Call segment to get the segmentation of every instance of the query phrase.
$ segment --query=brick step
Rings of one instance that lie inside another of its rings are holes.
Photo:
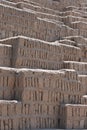
[[[23,1],[22,3],[22,1],[15,3],[7,1],[0,1],[1,4],[4,4],[8,6],[9,5],[10,6],[14,6],[12,7],[25,9],[29,10],[27,9],[31,10],[41,13],[45,13],[45,14],[48,13],[50,15],[55,15],[58,16],[56,15],[60,12],[58,11],[56,11],[52,9],[48,8],[42,7],[38,4],[36,5],[35,1],[34,3],[29,1],[28,3],[27,3]],[[42,14],[42,15],[43,15],[43,14]]]
[[[47,102],[48,100],[48,98],[47,97],[51,96],[50,93],[55,93],[55,94],[55,98],[54,98],[50,97],[49,104],[49,105],[53,103],[58,104],[63,102],[68,103],[72,103],[72,102],[76,103],[80,102],[80,98],[84,95],[86,94],[85,87],[85,85],[84,84],[82,88],[82,76],[80,79],[79,76],[75,70],[68,69],[62,70],[56,71],[58,70],[51,70],[33,69],[19,69],[4,67],[0,67],[0,99],[8,99],[6,100],[15,99],[20,100],[26,103],[31,103],[36,100],[37,103],[39,99],[39,103]],[[81,95],[77,98],[79,98],[79,100],[74,100],[75,95]],[[62,94],[64,96],[61,98],[58,97]],[[68,97],[68,96],[71,92],[71,98]],[[36,99],[34,94],[35,92],[37,96]],[[43,90],[43,92],[40,92],[40,90]],[[79,82],[80,80],[81,78],[81,82]],[[56,94],[55,91],[56,90],[57,93]],[[57,96],[58,99],[56,99]],[[20,81],[21,78],[21,83]],[[42,93],[42,97],[41,95]],[[61,87],[62,86],[64,87]]]
[[[12,51],[12,45],[1,44],[0,42],[0,66],[4,66],[3,67],[5,66],[10,67],[11,65]]]
[[[31,38],[20,36],[16,37],[12,37],[8,39],[2,40],[1,40],[3,44],[12,44],[13,50],[12,67],[19,68],[25,68],[25,67],[29,68],[52,69],[59,69],[63,68],[63,61],[68,61],[66,60],[75,61],[79,61],[79,60],[81,56],[81,49],[79,47],[75,47],[71,45],[68,45],[62,44],[58,42],[48,42],[32,38]]]
[[[81,129],[85,127],[86,125],[86,120],[85,119],[87,115],[87,105],[85,104],[65,104],[60,107],[65,109],[65,112],[63,116],[64,117],[65,117],[65,113],[68,113],[67,114],[67,119],[65,118],[62,120],[67,122],[66,125],[66,129],[70,128],[74,129],[72,128],[77,128]],[[71,122],[69,125],[68,122]],[[77,125],[76,124],[78,124],[78,128]],[[80,116],[83,115],[82,117]]]
[[[70,61],[64,61],[64,68],[67,69],[74,69],[80,74],[86,75],[87,73],[87,63],[86,62],[82,62]]]
[[[76,46],[82,47],[80,46],[86,46],[87,44],[87,38],[85,38],[82,36],[70,36],[68,37],[64,37],[63,40],[69,40],[73,42],[75,42]]]
[[[0,38],[12,37],[11,38],[0,40],[0,60],[1,66],[11,66],[9,67],[0,67],[0,130],[28,130],[31,128],[87,128],[87,67],[87,63],[81,62],[79,61],[86,61],[87,55],[87,39],[82,37],[87,37],[87,18],[86,20],[87,14],[85,6],[80,4],[87,2],[87,0],[8,0],[18,3],[13,3],[5,1],[1,1],[0,8]],[[69,36],[72,38],[62,39]],[[7,65],[7,59],[10,61]],[[23,36],[17,36],[19,35],[25,35]],[[29,38],[33,36],[35,38]]]
[[[0,4],[0,14],[1,18],[0,23],[0,29],[4,31],[1,31],[1,33],[0,38],[4,38],[12,36],[23,35],[30,37],[31,37],[31,36],[35,38],[40,39],[47,41],[54,41],[61,38],[62,37],[73,35],[73,36],[78,35],[78,30],[73,29],[63,25],[59,24],[58,21],[60,19],[59,17],[51,16],[53,17],[49,16],[48,17],[48,18],[52,19],[54,19],[54,17],[55,17],[56,20],[57,18],[57,22],[54,20],[49,20],[38,18],[36,13],[30,10],[26,11],[21,9],[21,10],[17,8],[9,6],[2,4]],[[8,10],[11,9],[9,10],[13,12],[16,11],[17,13],[15,16],[14,14],[10,15],[8,11],[8,14],[7,11]],[[5,20],[6,17],[7,19],[6,24],[4,24]],[[47,15],[44,14],[44,15],[42,16],[47,18],[47,16]],[[2,12],[4,13],[4,17],[3,18]],[[40,15],[42,15],[42,14],[38,14],[40,18]],[[32,21],[36,21],[37,22],[32,22]],[[8,31],[6,31],[7,29],[8,27]],[[19,16],[20,13],[20,18]],[[21,25],[20,23],[21,20]],[[26,22],[25,20],[26,18]],[[27,21],[27,25],[26,23]],[[24,29],[25,27],[25,31]],[[14,32],[13,30],[14,28]],[[29,20],[30,19],[32,20]]]
[[[84,89],[78,79],[78,74],[73,70],[58,70],[60,71],[55,70],[51,70],[33,69],[17,69],[13,68],[1,67],[0,70],[0,95],[2,95],[1,99],[5,99],[0,101],[0,107],[2,115],[0,117],[1,122],[5,122],[0,127],[1,130],[7,126],[8,126],[10,130],[11,128],[10,123],[12,123],[12,127],[18,130],[19,126],[23,129],[27,127],[35,128],[38,124],[37,120],[39,119],[41,127],[43,127],[43,123],[45,128],[46,127],[53,127],[58,126],[58,116],[60,119],[60,115],[56,115],[56,114],[60,108],[60,103],[79,103],[81,97],[85,94]],[[49,123],[44,124],[45,120]],[[17,100],[19,102],[14,102],[13,100]],[[78,96],[78,102],[77,100],[76,96],[77,98]],[[9,124],[9,120],[11,120],[11,121]],[[53,123],[54,120],[56,124]],[[31,123],[29,121],[30,119]],[[60,87],[63,86],[62,88]],[[76,98],[75,100],[73,99]],[[21,124],[24,123],[23,125]],[[25,124],[27,123],[28,125]]]

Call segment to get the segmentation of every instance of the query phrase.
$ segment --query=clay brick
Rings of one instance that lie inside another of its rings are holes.
[[[14,0],[5,1],[1,0],[0,3],[0,67],[0,126],[0,130],[23,130],[35,128],[53,128],[80,129],[87,128],[87,124],[86,120],[87,116],[87,99],[87,92],[86,73],[87,67],[86,63],[87,59],[87,30],[86,32],[87,24],[86,26],[87,21],[86,16],[87,18],[86,8],[87,4],[87,0],[30,0]]]

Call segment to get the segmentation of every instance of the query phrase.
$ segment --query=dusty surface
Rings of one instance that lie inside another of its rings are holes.
[[[87,129],[87,0],[8,0],[0,0],[0,130],[28,130],[30,129],[35,130],[43,128],[43,129],[69,129],[67,130],[74,129],[76,130],[81,129]]]

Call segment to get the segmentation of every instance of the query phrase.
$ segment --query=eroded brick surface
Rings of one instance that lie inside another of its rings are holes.
[[[37,129],[41,128],[46,129],[46,128],[51,129],[53,128],[58,129],[87,129],[87,62],[87,0],[0,0],[0,130],[22,130]]]

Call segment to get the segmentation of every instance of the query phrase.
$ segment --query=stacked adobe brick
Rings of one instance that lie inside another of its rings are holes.
[[[32,128],[75,128],[87,128],[87,85],[87,49],[86,51],[87,43],[87,26],[87,11],[86,13],[87,4],[86,0],[24,0],[1,0],[0,3],[0,130],[26,130]]]

